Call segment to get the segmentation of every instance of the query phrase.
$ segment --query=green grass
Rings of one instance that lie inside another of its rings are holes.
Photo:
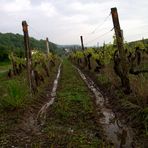
[[[4,62],[0,62],[0,72],[2,72],[10,69],[8,68],[11,68],[11,63],[8,61]]]
[[[112,100],[111,98],[111,103],[113,103],[115,107],[119,109],[123,113],[125,114],[126,118],[126,120],[130,121],[130,122],[133,126],[137,126],[137,130],[139,127],[139,132],[141,132],[144,136],[148,136],[148,106],[147,108],[148,100],[147,102],[148,92],[147,90],[148,86],[148,74],[146,73],[142,73],[138,75],[133,75],[129,74],[129,78],[131,87],[132,89],[132,93],[129,95],[124,94],[123,90],[121,88],[121,81],[119,81],[119,77],[114,73],[112,64],[109,65],[108,65],[98,74],[92,73],[92,75],[95,75],[97,79],[96,78],[96,83],[97,83],[104,88],[104,92],[106,92],[108,90],[111,95],[114,96]],[[141,67],[141,69],[145,69],[147,66],[147,64],[143,64]],[[140,69],[139,66],[138,69]]]
[[[25,78],[17,77],[13,79],[9,79],[1,82],[3,83],[0,84],[1,93],[0,91],[1,98],[0,96],[0,109],[11,109],[9,110],[13,109],[23,107],[26,102],[26,100],[28,93],[28,88],[26,83],[26,79]]]
[[[97,134],[101,137],[101,133],[100,126],[95,122],[94,105],[92,101],[92,99],[87,87],[86,86],[76,70],[67,60],[64,60],[62,72],[62,74],[57,95],[56,101],[51,108],[49,118],[47,121],[48,123],[45,130],[48,135],[49,139],[49,141],[51,141],[53,147],[55,146],[76,147],[83,147],[87,148],[91,147],[95,148],[101,145],[101,139],[96,136]]]
[[[0,62],[0,79],[2,79],[6,77],[7,76],[7,72],[11,67],[11,63],[8,61],[4,62]]]
[[[107,76],[103,74],[99,74],[97,78],[99,82],[103,85],[108,85],[112,82],[110,82],[108,77]]]
[[[0,101],[0,107],[3,108],[16,108],[21,107],[25,104],[26,100],[26,96],[28,95],[28,90],[26,85],[24,85],[26,84],[18,80],[9,80],[11,81],[7,81],[5,85],[5,88],[6,90],[2,97],[2,99]]]
[[[17,135],[15,129],[17,129],[22,121],[22,117],[26,114],[32,105],[34,106],[34,105],[38,107],[39,102],[44,98],[40,96],[47,92],[44,90],[48,88],[46,87],[51,87],[54,79],[55,79],[59,62],[60,61],[57,61],[56,66],[50,69],[50,77],[45,77],[44,75],[44,83],[43,83],[38,87],[38,91],[35,95],[31,96],[29,94],[26,77],[26,72],[24,71],[19,75],[21,76],[16,76],[11,79],[2,79],[2,81],[0,81],[0,147],[10,147],[15,144],[17,143],[15,141],[14,143],[13,137],[16,141],[16,138],[14,138],[14,135]],[[40,147],[38,141],[40,140],[40,136],[39,138],[33,135],[33,139],[35,137],[37,142],[36,141],[35,144],[33,140],[33,144],[31,147]],[[26,145],[26,141],[21,142],[21,136],[19,140],[18,145],[19,147],[23,147]],[[30,117],[30,114],[27,114],[27,117]],[[19,132],[23,134],[23,130]],[[20,144],[25,143],[23,146]],[[12,140],[12,144],[10,144],[11,142]],[[41,140],[44,141],[44,139]]]

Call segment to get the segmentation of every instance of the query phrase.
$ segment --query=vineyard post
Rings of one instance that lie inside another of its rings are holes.
[[[84,36],[80,36],[81,43],[81,47],[84,52],[84,50],[83,37]],[[87,58],[85,54],[86,53],[83,53],[84,57],[85,65],[86,67],[88,63]]]
[[[46,42],[47,54],[49,53],[49,45],[48,36],[46,39]]]
[[[121,30],[122,40],[124,44],[124,34],[122,28]]]
[[[127,62],[126,55],[124,47],[123,38],[123,32],[120,28],[120,25],[118,15],[117,8],[111,8],[111,11],[113,23],[116,37],[117,42],[117,46],[119,53],[119,54],[121,61],[121,70],[122,74],[120,78],[121,78],[123,89],[124,87],[126,92],[127,90],[127,93],[130,93],[131,89],[130,91],[130,85],[128,75],[128,67]]]
[[[46,37],[46,42],[47,54],[47,58],[48,60],[48,56],[50,49],[49,48],[49,44],[48,37]],[[47,65],[49,65],[47,67],[49,72],[50,63],[49,60]]]
[[[81,42],[81,47],[84,52],[84,47],[83,40],[83,36],[80,36]]]
[[[24,44],[26,53],[26,57],[27,61],[26,60],[27,72],[28,83],[30,90],[31,94],[33,90],[33,86],[32,71],[32,63],[31,54],[31,50],[29,46],[29,38],[28,29],[28,25],[26,21],[22,21],[22,24],[24,36]]]

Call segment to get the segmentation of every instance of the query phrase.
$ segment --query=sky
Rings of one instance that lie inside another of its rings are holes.
[[[0,16],[1,20],[0,27],[0,32],[5,33],[9,32],[23,34],[21,24],[23,20],[26,20],[29,26],[29,35],[37,39],[44,39],[48,36],[49,40],[57,44],[65,45],[70,44],[80,44],[80,36],[83,36],[85,46],[91,46],[102,45],[105,41],[105,43],[109,43],[113,41],[114,30],[110,31],[113,27],[112,18],[110,14],[110,9],[113,7],[117,7],[121,27],[124,33],[124,40],[129,41],[137,40],[143,38],[148,38],[148,0],[0,0]]]

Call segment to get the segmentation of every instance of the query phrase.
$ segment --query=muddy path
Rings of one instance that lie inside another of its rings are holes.
[[[53,104],[56,96],[57,86],[58,88],[58,83],[61,71],[61,63],[59,66],[57,75],[55,80],[54,81],[51,93],[46,95],[48,96],[46,97],[50,97],[49,98],[48,102],[43,105],[39,111],[37,115],[37,117],[36,121],[39,123],[41,124],[39,125],[44,125],[45,121],[46,121],[46,117],[47,111],[51,104],[52,105]]]
[[[108,140],[115,145],[114,146],[114,147],[119,148],[131,148],[136,147],[133,139],[134,132],[133,134],[132,128],[127,125],[125,125],[122,120],[118,118],[111,108],[108,107],[109,105],[108,99],[103,96],[100,91],[96,84],[87,76],[82,72],[79,68],[75,67],[80,75],[81,77],[84,81],[88,87],[93,93],[95,97],[96,101],[95,99],[96,104],[101,112],[101,116],[100,120],[99,120],[103,127],[103,129]],[[97,113],[100,114],[100,112]]]
[[[28,148],[41,147],[52,147],[59,148],[72,147],[76,148],[79,147],[106,148],[110,147],[121,148],[134,148],[133,135],[132,129],[119,120],[116,115],[109,106],[108,98],[104,98],[96,84],[87,76],[81,72],[81,70],[73,66],[68,60],[64,60],[64,62],[58,66],[52,82],[52,85],[51,83],[45,87],[44,92],[39,95],[39,99],[25,112],[17,125],[13,127],[11,132],[7,134],[9,141],[4,141],[2,148],[9,147],[24,147]]]
[[[63,64],[59,83],[57,91],[57,95],[55,100],[52,106],[49,107],[49,113],[47,114],[47,118],[44,129],[48,135],[48,141],[50,146],[48,147],[63,148],[70,148],[89,147],[96,148],[100,147],[101,148],[105,147],[105,148],[109,147],[110,143],[107,143],[104,136],[102,132],[102,127],[101,127],[97,117],[96,110],[94,103],[94,97],[91,92],[85,84],[84,82],[77,71],[68,60],[64,60]]]
[[[50,80],[50,83],[45,87],[43,92],[39,94],[38,98],[39,99],[35,101],[28,110],[26,110],[22,117],[18,119],[17,123],[13,126],[9,132],[4,135],[5,137],[2,142],[0,146],[4,147],[2,148],[9,147],[31,147],[35,147],[38,142],[42,143],[42,145],[47,144],[48,138],[48,136],[43,132],[43,128],[42,128],[46,120],[46,114],[48,110],[49,106],[53,104],[56,93],[57,88],[61,70],[61,63],[56,71],[54,72],[58,71],[54,74],[53,79],[55,81],[51,82]]]

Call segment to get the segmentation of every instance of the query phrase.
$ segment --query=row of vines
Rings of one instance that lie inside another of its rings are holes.
[[[104,92],[109,91],[109,95],[117,99],[112,100],[110,101],[115,103],[115,104],[120,111],[123,109],[128,122],[129,120],[133,123],[138,123],[136,124],[144,133],[144,135],[148,135],[148,96],[147,89],[148,75],[147,77],[148,71],[148,53],[147,44],[143,44],[142,42],[138,42],[131,46],[127,43],[124,44],[124,46],[126,57],[126,63],[127,67],[126,67],[128,74],[128,78],[130,86],[128,89],[123,88],[122,75],[121,60],[119,52],[114,44],[107,44],[102,47],[98,48],[90,48],[83,50],[78,50],[73,52],[69,55],[69,59],[76,65],[86,72],[93,78],[95,77],[95,81],[102,85],[105,89]],[[105,83],[109,85],[104,85]]]
[[[56,62],[59,60],[57,55],[55,55],[51,53],[46,54],[42,52],[36,51],[37,52],[33,52],[32,57],[32,75],[34,83],[33,83],[35,91],[37,91],[37,87],[43,82],[45,77],[49,77],[49,73],[50,69],[55,66]],[[26,72],[26,58],[21,58],[14,55],[16,54],[11,53],[9,56],[9,58],[12,64],[12,69],[9,69],[8,76],[10,78],[14,77],[15,76],[19,76],[22,72]]]

